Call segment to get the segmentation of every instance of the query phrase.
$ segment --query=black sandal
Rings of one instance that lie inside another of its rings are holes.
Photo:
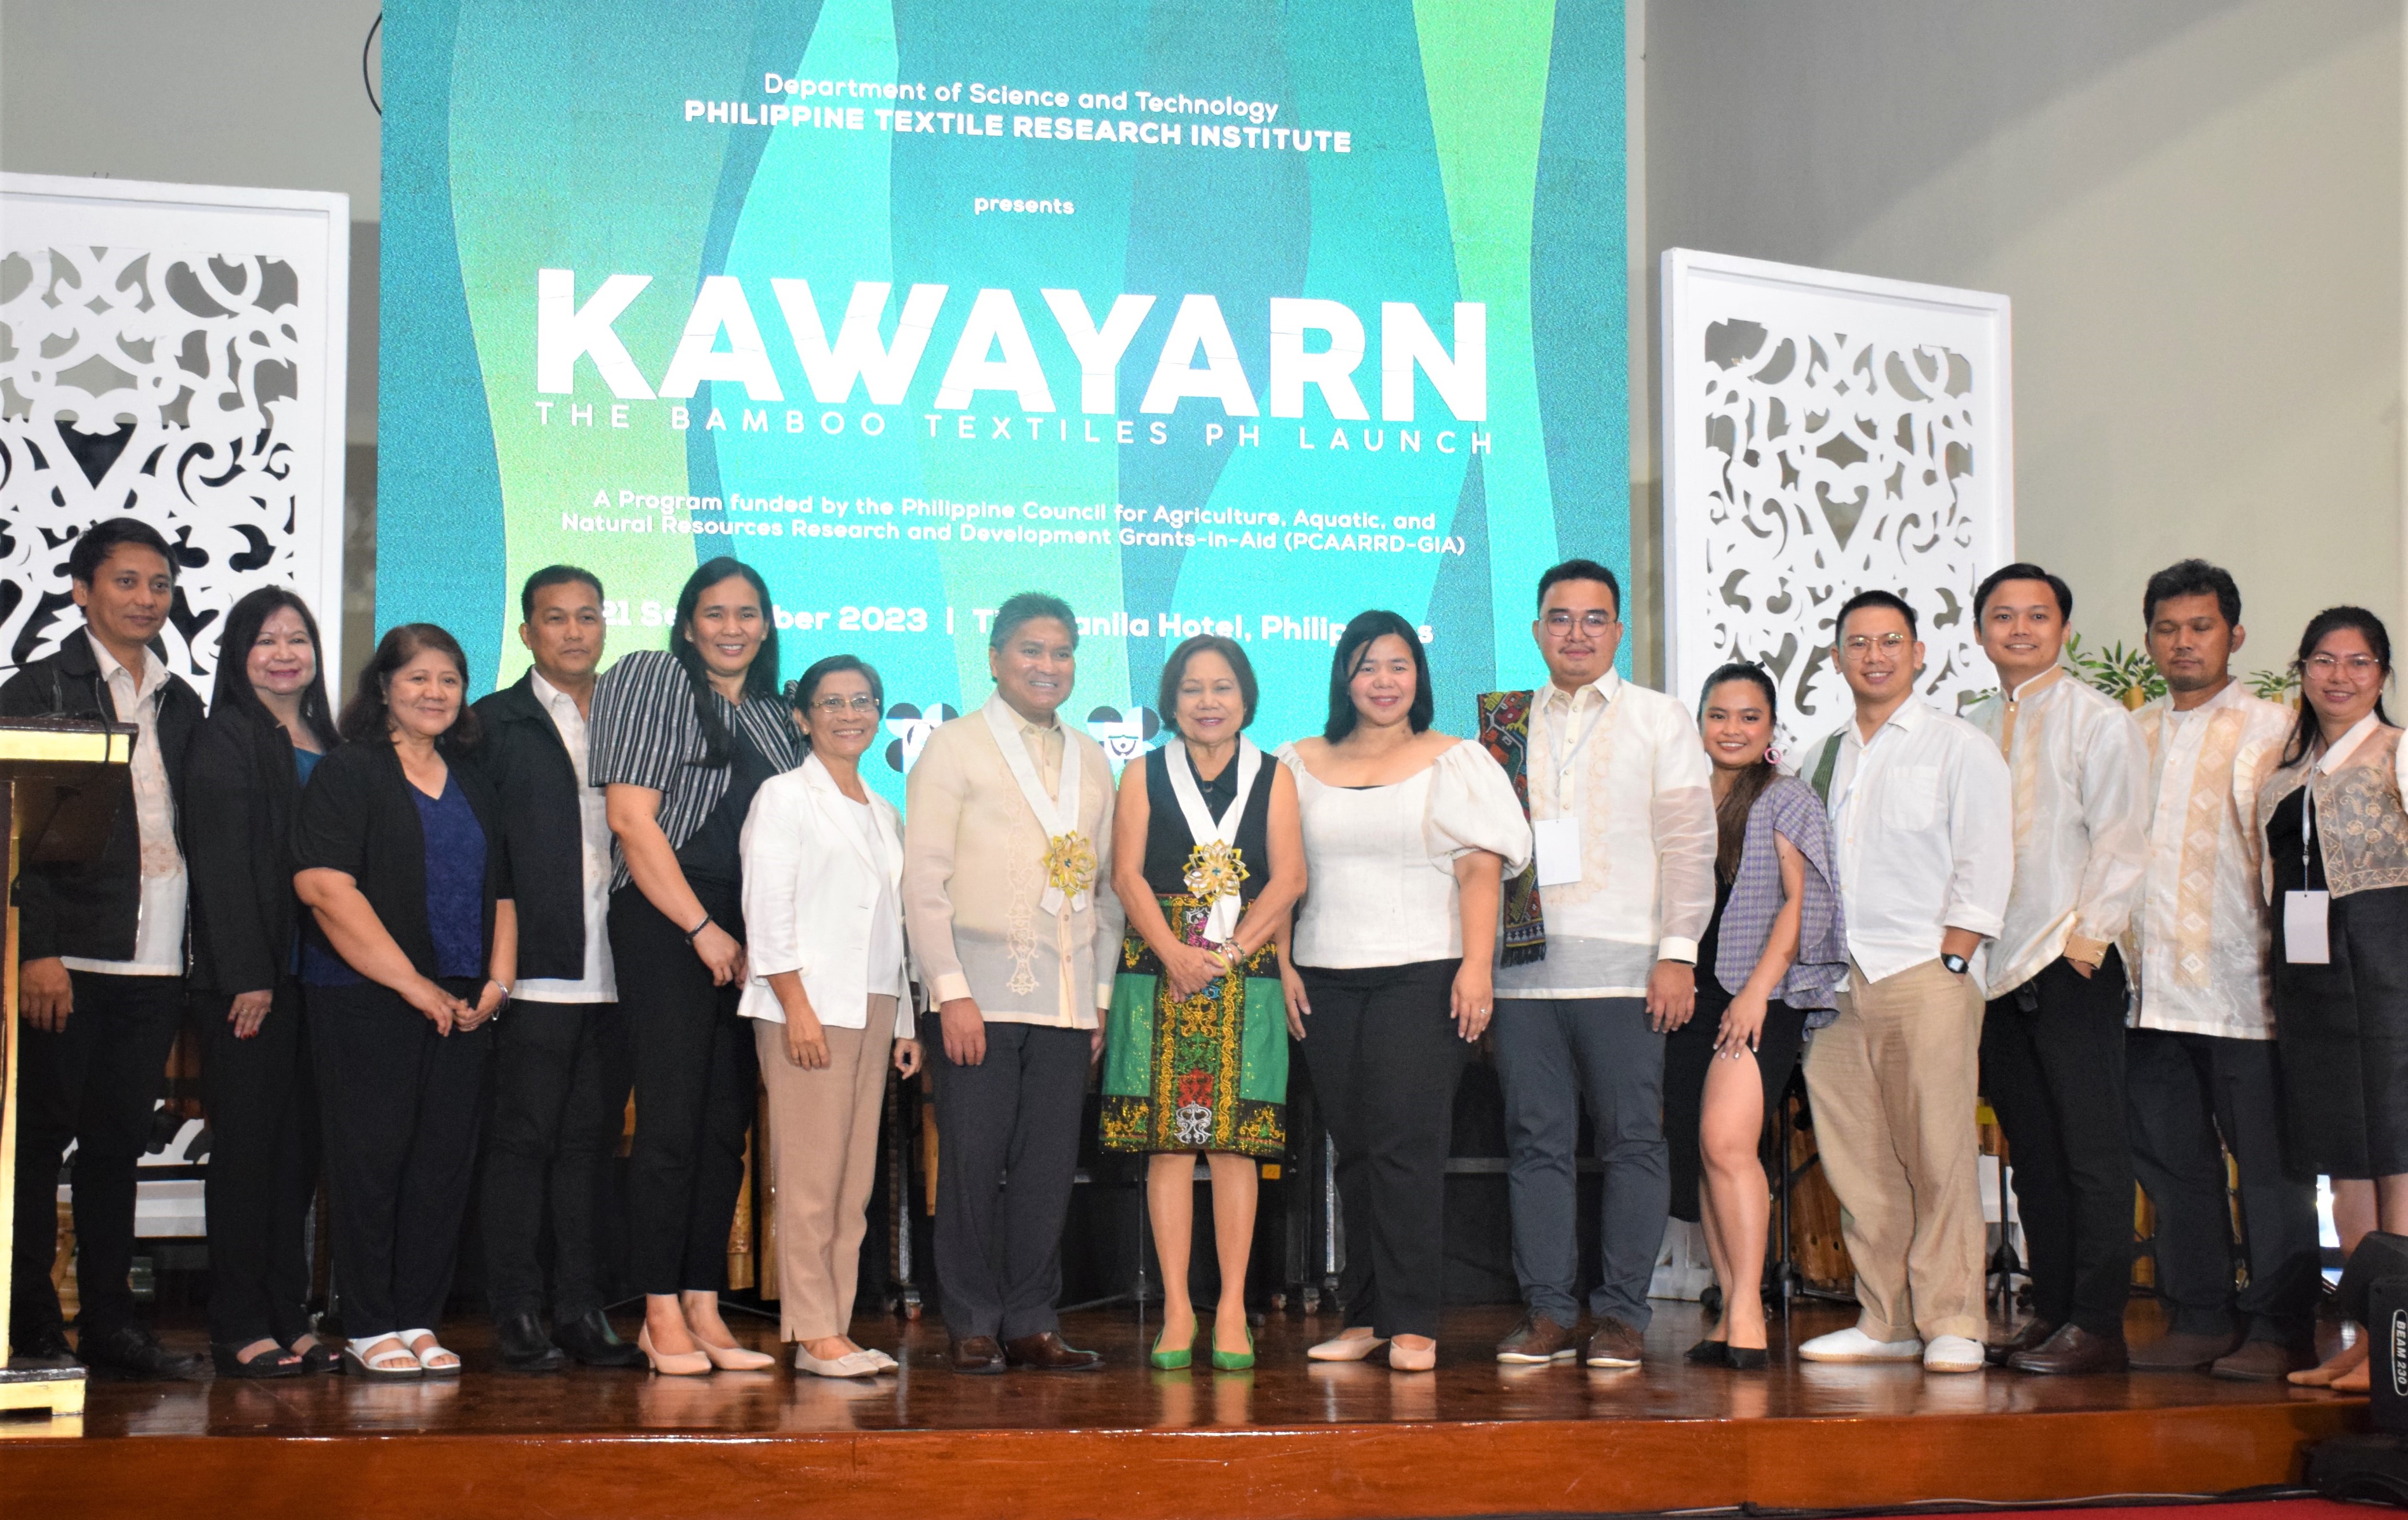
[[[308,1349],[297,1351],[303,1372],[314,1375],[337,1373],[341,1368],[339,1343],[322,1339]]]
[[[306,1369],[304,1357],[278,1343],[270,1350],[264,1350],[246,1362],[238,1356],[239,1348],[212,1342],[210,1352],[217,1374],[222,1377],[247,1380],[267,1380],[301,1375]]]

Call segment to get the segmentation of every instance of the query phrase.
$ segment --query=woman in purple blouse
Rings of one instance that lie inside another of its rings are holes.
[[[1723,1301],[1722,1319],[1687,1355],[1692,1361],[1753,1370],[1766,1366],[1766,1325],[1760,1290],[1770,1193],[1760,1149],[1766,1122],[1786,1086],[1809,1028],[1829,1022],[1847,962],[1831,836],[1824,806],[1807,784],[1779,773],[1769,755],[1778,710],[1773,680],[1757,665],[1733,663],[1710,676],[1700,704],[1700,730],[1711,761],[1719,833],[1715,915],[1699,943],[1697,1011],[1691,1021],[1667,1038],[1664,1125],[1670,1151],[1674,1214],[1702,1222]]]

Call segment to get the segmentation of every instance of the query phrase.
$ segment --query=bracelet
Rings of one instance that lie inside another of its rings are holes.
[[[693,928],[685,933],[684,937],[687,943],[691,946],[697,936],[713,923],[711,916],[707,913],[705,917]]]

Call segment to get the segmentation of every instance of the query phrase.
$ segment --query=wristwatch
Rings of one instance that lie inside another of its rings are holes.
[[[1940,958],[1942,965],[1950,973],[1962,977],[1968,973],[1970,964],[1967,957],[1953,954],[1943,954]]]

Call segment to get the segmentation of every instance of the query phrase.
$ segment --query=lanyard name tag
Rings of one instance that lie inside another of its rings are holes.
[[[2328,925],[2329,892],[2300,890],[2285,893],[2284,925],[2286,961],[2297,965],[2325,965],[2330,962]]]
[[[1537,883],[1541,887],[1576,883],[1583,879],[1580,820],[1575,817],[1555,818],[1532,821]]]

